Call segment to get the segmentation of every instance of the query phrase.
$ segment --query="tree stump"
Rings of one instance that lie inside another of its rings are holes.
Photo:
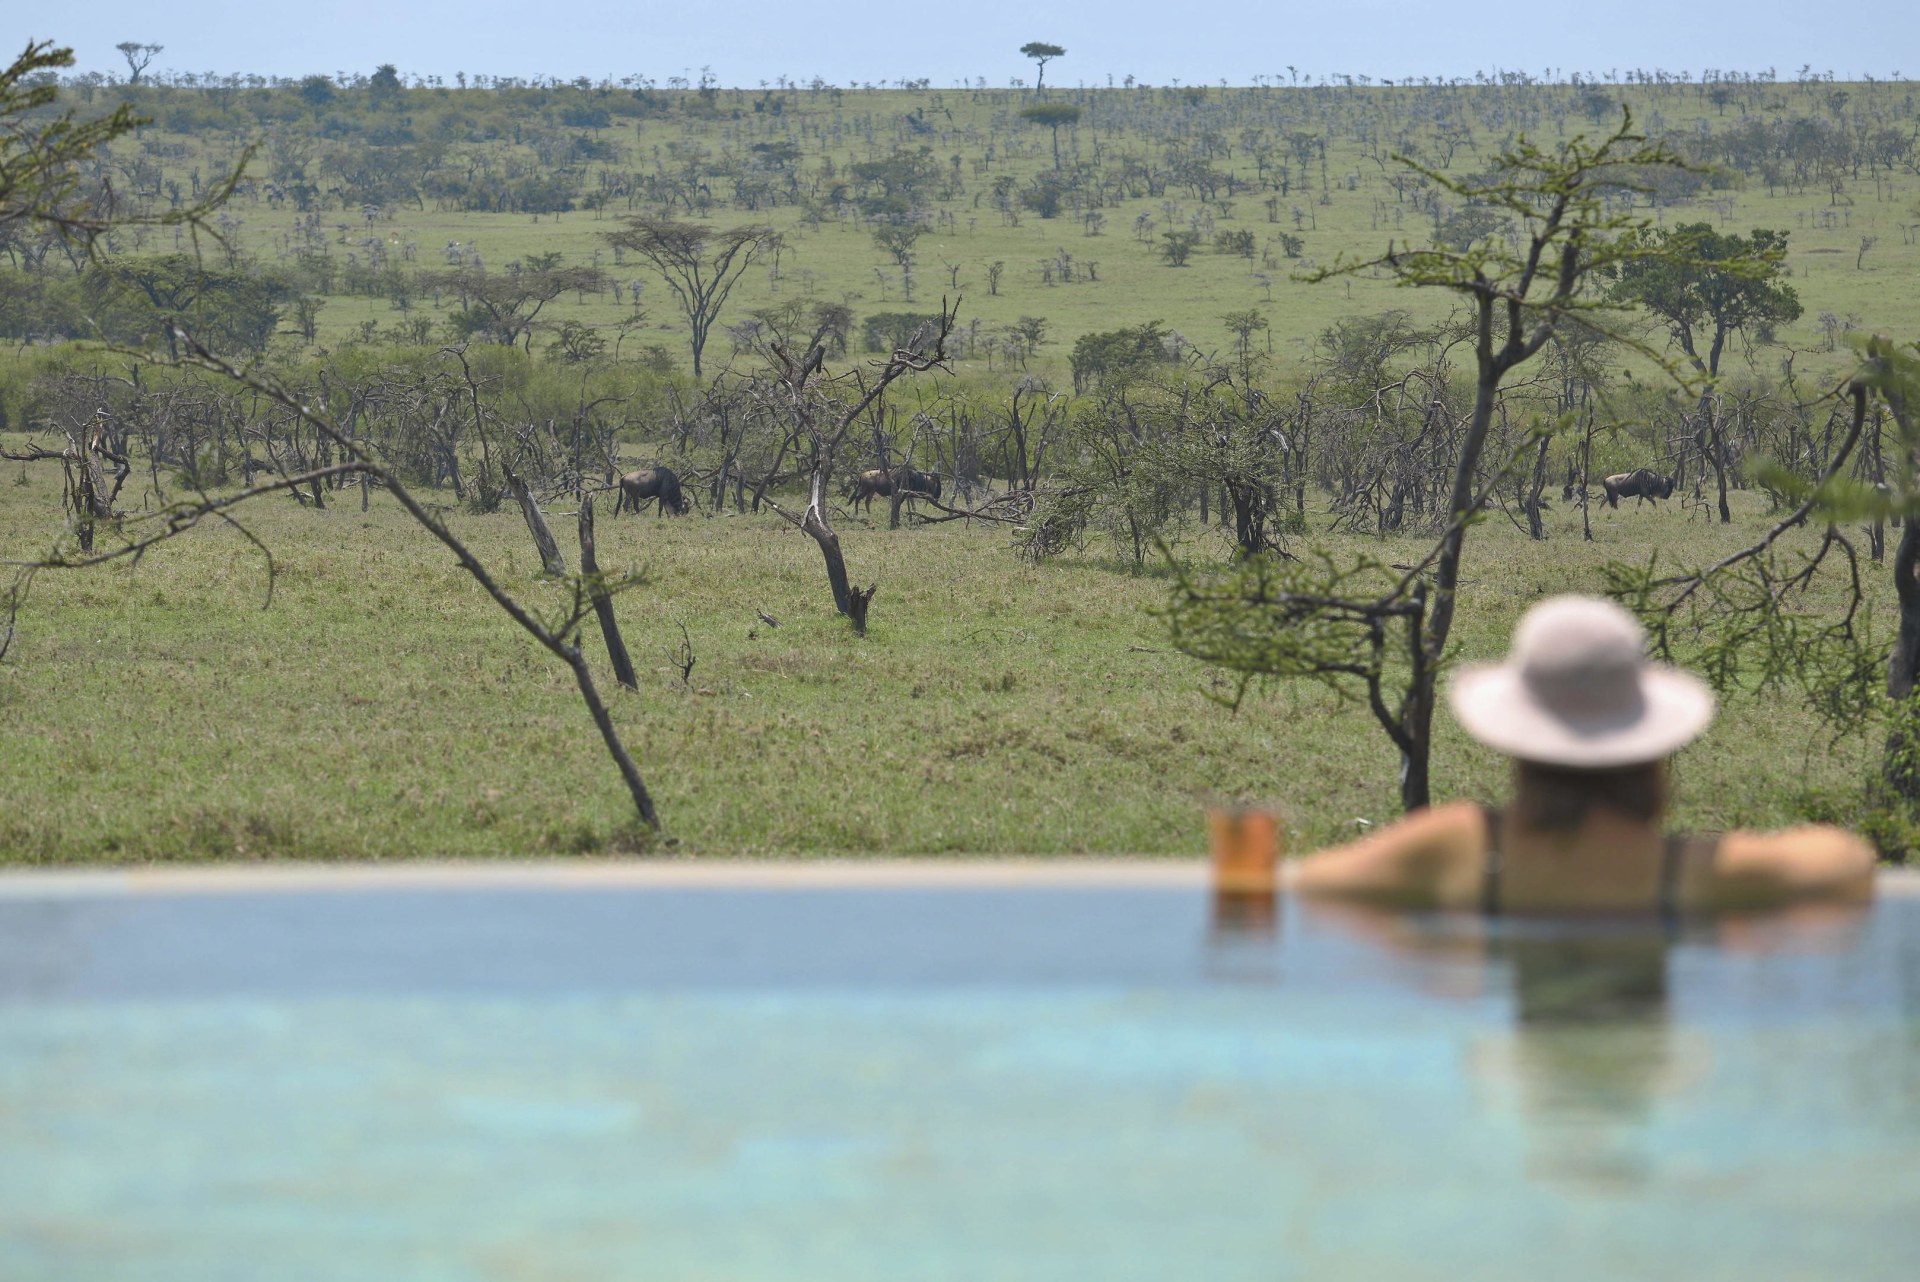
[[[554,575],[565,575],[566,567],[554,537],[523,479],[509,469],[504,472],[505,481],[520,507],[533,539],[540,554],[545,572]]]

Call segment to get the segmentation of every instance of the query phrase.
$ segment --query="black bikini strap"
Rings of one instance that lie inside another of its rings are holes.
[[[1688,840],[1684,834],[1673,833],[1666,836],[1660,873],[1659,910],[1661,916],[1669,925],[1677,922],[1679,915],[1679,887]]]
[[[1501,866],[1500,841],[1503,813],[1495,807],[1483,805],[1482,809],[1486,832],[1486,846],[1481,893],[1481,913],[1488,917],[1497,917],[1500,913],[1500,888]]]

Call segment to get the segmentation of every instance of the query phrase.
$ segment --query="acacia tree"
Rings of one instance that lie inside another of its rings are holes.
[[[1788,232],[1756,229],[1748,236],[1716,233],[1707,222],[1643,231],[1642,238],[1659,253],[1622,262],[1612,293],[1621,300],[1639,304],[1665,324],[1672,339],[1701,378],[1696,413],[1697,444],[1716,476],[1721,523],[1730,523],[1724,440],[1713,410],[1721,360],[1730,336],[1796,320],[1803,313],[1796,291],[1783,281]]]
[[[209,268],[192,255],[172,254],[149,258],[105,258],[84,277],[83,294],[92,310],[96,332],[111,342],[133,344],[163,337],[171,358],[178,355],[177,333],[189,329],[217,350],[258,353],[273,336],[290,289],[274,275]]]
[[[780,235],[768,226],[755,224],[721,230],[705,225],[641,216],[627,218],[625,227],[603,236],[617,250],[634,252],[646,260],[672,291],[689,323],[694,376],[701,377],[703,352],[708,336],[734,285],[750,265],[782,244]]]
[[[395,64],[380,64],[370,78],[368,84],[370,95],[375,103],[383,105],[389,103],[400,95],[404,88]]]
[[[900,221],[883,224],[874,230],[872,237],[874,245],[889,255],[900,270],[904,295],[907,301],[912,302],[913,271],[916,261],[915,245],[925,231],[925,226],[917,221]]]
[[[1254,362],[1253,345],[1253,335],[1269,329],[1269,323],[1258,310],[1249,308],[1243,311],[1231,312],[1223,315],[1222,320],[1227,329],[1234,335],[1235,351],[1243,376],[1249,372]]]
[[[1044,84],[1044,68],[1047,62],[1066,53],[1066,48],[1051,43],[1032,41],[1022,46],[1020,52],[1031,59],[1035,60],[1037,65],[1036,92],[1042,91]]]
[[[455,326],[464,334],[481,336],[504,345],[524,344],[529,351],[538,317],[547,303],[569,291],[597,291],[605,285],[602,271],[592,267],[560,267],[550,254],[494,274],[476,266],[432,277],[432,283],[457,294],[462,310],[453,317]]]
[[[138,84],[144,71],[163,50],[163,45],[133,41],[123,41],[114,46],[127,61],[130,70],[129,84]]]
[[[1646,224],[1610,207],[1608,195],[1636,187],[1634,172],[1685,167],[1674,151],[1635,132],[1630,117],[1598,144],[1579,137],[1546,152],[1523,139],[1495,159],[1487,176],[1460,179],[1402,158],[1402,162],[1456,198],[1502,210],[1521,230],[1516,246],[1493,234],[1463,245],[1392,245],[1379,258],[1335,264],[1310,279],[1381,270],[1404,286],[1446,289],[1466,302],[1475,369],[1473,404],[1459,437],[1438,536],[1426,555],[1402,570],[1363,556],[1350,564],[1256,556],[1225,577],[1200,577],[1178,567],[1167,619],[1178,648],[1238,674],[1235,705],[1260,678],[1308,677],[1344,690],[1356,682],[1376,720],[1400,754],[1400,800],[1407,809],[1428,805],[1432,716],[1456,607],[1466,534],[1482,502],[1516,459],[1484,459],[1503,380],[1575,317],[1595,326],[1611,302],[1590,286],[1660,249],[1638,234]]]
[[[1052,151],[1054,170],[1060,169],[1059,128],[1077,123],[1082,115],[1079,106],[1062,103],[1042,103],[1023,108],[1019,113],[1022,118],[1032,123],[1050,128],[1052,136]]]

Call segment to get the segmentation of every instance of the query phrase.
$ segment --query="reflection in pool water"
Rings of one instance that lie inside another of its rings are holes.
[[[1509,1020],[1472,1038],[1465,1058],[1482,1103],[1494,1111],[1517,1110],[1528,1124],[1531,1173],[1550,1178],[1608,1183],[1642,1181],[1652,1174],[1642,1140],[1657,1102],[1698,1081],[1711,1065],[1708,1042],[1694,1030],[1674,1026],[1669,1005],[1669,954],[1678,941],[1655,923],[1551,926],[1507,922],[1488,932],[1477,923],[1451,936],[1423,940],[1427,948],[1460,952],[1479,959],[1488,986],[1509,993]]]
[[[1513,1033],[1482,1048],[1474,1063],[1490,1079],[1506,1066],[1521,1087],[1522,1105],[1535,1122],[1536,1171],[1605,1181],[1644,1179],[1651,1173],[1636,1142],[1658,1096],[1678,1090],[1684,1043],[1696,1041],[1668,1021],[1668,940],[1659,932],[1631,932],[1613,938],[1513,939],[1501,951],[1512,976],[1515,995]]]
[[[830,890],[579,890],[0,897],[0,1278],[22,1279],[415,1278],[979,1279],[984,1278],[1912,1278],[1920,1244],[1920,900],[1891,899],[1860,920],[1708,927],[1676,938],[1633,927],[1411,922],[1327,911],[1220,920],[1198,888],[849,888]]]

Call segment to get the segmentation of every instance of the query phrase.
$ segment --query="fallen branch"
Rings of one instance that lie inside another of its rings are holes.
[[[904,513],[908,518],[922,524],[934,524],[957,520],[976,520],[1015,525],[1022,524],[1031,517],[1033,495],[1026,491],[1014,491],[990,498],[975,508],[954,508],[921,492],[915,492],[907,495],[907,501],[930,506],[945,514],[940,516],[928,516],[915,509]],[[1004,514],[993,510],[1001,507],[1008,509]]]

